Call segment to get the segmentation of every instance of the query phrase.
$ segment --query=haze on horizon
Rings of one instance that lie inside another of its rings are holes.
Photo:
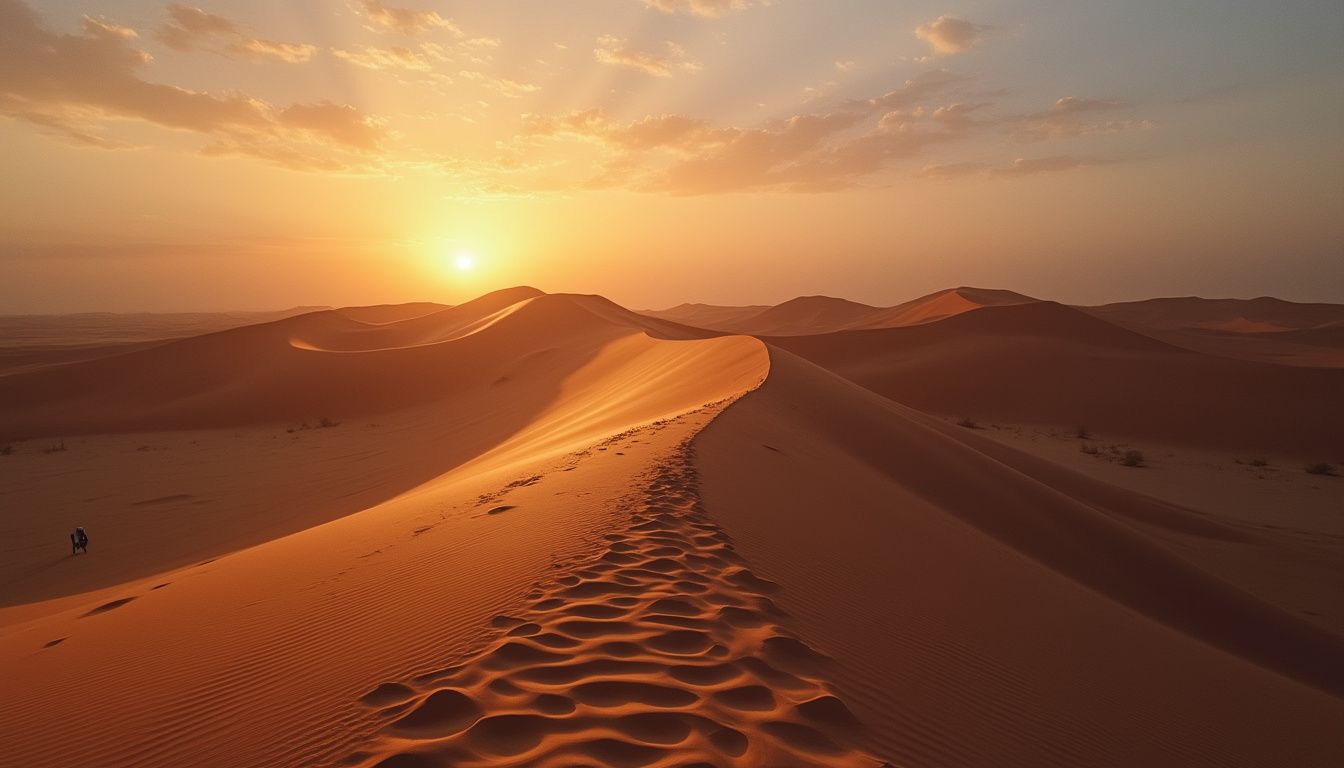
[[[299,3],[0,0],[0,312],[170,311],[464,300],[508,284],[601,294],[630,307],[665,307],[684,301],[753,305],[817,292],[885,306],[954,284],[999,287],[1075,304],[1189,294],[1344,302],[1344,158],[1338,133],[1344,114],[1344,10],[1335,2],[1037,3],[756,0],[594,0],[562,4],[461,4],[423,0],[305,0]]]

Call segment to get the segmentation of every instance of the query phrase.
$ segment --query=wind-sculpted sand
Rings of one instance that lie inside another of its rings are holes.
[[[1124,474],[1079,471],[915,409],[976,404],[986,412],[1096,415],[1154,431],[1200,427],[1193,440],[1225,447],[1249,439],[1328,454],[1337,444],[1336,416],[1338,371],[1273,366],[1192,353],[1067,307],[1006,292],[959,288],[886,309],[811,299],[771,308],[681,307],[681,317],[640,316],[598,296],[554,295],[517,287],[453,307],[426,304],[323,311],[201,336],[0,373],[0,548],[0,764],[29,767],[336,766],[367,768],[538,766],[1337,766],[1344,751],[1343,537],[1322,516],[1344,489],[1337,476],[1259,486],[1269,506],[1316,494],[1312,513],[1221,507],[1215,495],[1161,501],[1124,486]],[[799,335],[762,339],[692,328],[695,314],[735,323],[757,316]],[[90,553],[71,556],[67,536],[75,524],[89,528]],[[1152,490],[1181,482],[1155,455]],[[1207,388],[1177,396],[1153,388],[1175,380]],[[834,330],[834,324],[878,323],[872,330]]]
[[[786,628],[788,620],[768,596],[779,587],[755,576],[700,503],[689,444],[660,459],[642,484],[647,487],[621,504],[620,523],[602,536],[599,549],[560,564],[528,594],[524,607],[493,618],[494,637],[482,650],[445,669],[379,685],[361,699],[388,720],[381,745],[359,764],[375,766],[569,766],[585,764],[659,766],[874,766],[881,762],[855,749],[858,722],[823,679],[830,662]]]

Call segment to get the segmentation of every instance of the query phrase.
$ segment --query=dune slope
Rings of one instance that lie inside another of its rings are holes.
[[[794,617],[794,626],[838,662],[832,679],[868,729],[874,750],[905,765],[974,765],[1327,765],[1344,747],[1344,738],[1330,725],[1344,715],[1344,640],[1296,619],[1179,559],[1130,523],[1141,516],[1184,526],[1184,512],[1142,499],[1070,497],[960,442],[956,430],[848,384],[787,353],[772,351],[772,372],[765,385],[737,402],[696,439],[705,505],[760,575],[783,586],[775,600]],[[1211,523],[1191,535],[1230,535]]]
[[[443,408],[482,408],[473,418],[517,424],[510,435],[477,437],[474,457],[430,480],[362,511],[203,562],[44,603],[0,609],[0,672],[8,682],[0,696],[0,736],[8,758],[24,765],[320,765],[377,759],[378,750],[406,751],[403,739],[386,744],[374,738],[393,719],[385,710],[403,680],[411,683],[478,649],[509,623],[496,614],[525,611],[534,586],[561,577],[563,565],[594,552],[616,525],[634,525],[627,517],[650,468],[664,463],[722,402],[760,383],[768,363],[760,342],[742,337],[687,341],[654,339],[637,326],[617,325],[588,311],[584,297],[538,297],[476,335],[494,334],[490,350],[508,350],[516,365],[488,400],[458,400],[450,389]],[[575,694],[582,714],[558,729],[597,755],[645,754],[678,730],[656,715],[621,720],[624,735],[610,733],[612,698],[630,695],[625,676],[577,667],[593,683]],[[667,625],[659,632],[627,632],[618,643],[593,642],[604,654],[628,657],[627,646],[668,663],[700,650],[695,628]],[[527,754],[508,724],[547,716],[541,709],[530,718],[496,720],[477,729],[473,743],[495,757]],[[668,554],[649,535],[650,567],[625,578],[660,578]],[[79,723],[87,751],[53,750],[71,723]],[[420,719],[435,722],[454,713],[441,695]],[[511,668],[533,657],[511,645],[496,661]],[[539,407],[507,387],[535,387],[549,395]],[[437,441],[472,440],[469,432],[424,440],[415,450],[438,451]],[[552,380],[552,359],[569,355],[582,361]],[[587,639],[594,616],[561,630]],[[727,732],[716,737],[735,750],[740,740]],[[277,336],[268,330],[256,337],[269,344]],[[490,690],[514,703],[503,685]]]
[[[922,326],[819,335],[769,338],[770,342],[890,398],[923,411],[975,419],[1077,425],[1128,437],[1153,437],[1176,443],[1224,448],[1285,451],[1294,456],[1336,455],[1344,450],[1344,413],[1337,407],[1339,391],[1344,391],[1344,371],[1299,368],[1227,359],[1180,349],[1053,302],[983,308]]]
[[[1328,765],[1344,750],[1344,637],[1289,613],[1251,565],[1263,551],[1290,560],[1289,536],[1113,488],[896,403],[778,347],[633,313],[598,296],[547,295],[519,287],[454,307],[419,305],[319,312],[92,360],[0,376],[0,392],[23,406],[0,411],[0,434],[23,439],[0,486],[5,561],[0,564],[0,741],[5,761],[26,766],[312,765],[369,768],[613,765],[651,766]],[[1265,387],[1291,382],[1308,406],[1317,372],[1205,358],[1059,305],[960,292],[932,300],[910,327],[783,339],[853,376],[978,397],[996,407],[1038,403],[1029,377],[1049,373],[1076,387],[1074,366],[1209,384],[1219,372]],[[60,539],[73,520],[91,524],[95,550],[74,558]],[[88,750],[56,750],[75,722]],[[1213,396],[1211,414],[1247,392]],[[989,384],[1019,399],[985,397]],[[66,451],[41,451],[62,435]]]
[[[1344,367],[1344,306],[1335,304],[1305,304],[1264,297],[1249,300],[1182,297],[1117,303],[1078,308],[1092,315],[1188,349],[1234,358],[1315,367]]]

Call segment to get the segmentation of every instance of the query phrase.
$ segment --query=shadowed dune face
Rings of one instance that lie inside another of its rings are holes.
[[[1092,315],[1185,348],[1227,357],[1302,366],[1344,368],[1344,306],[1331,304],[1300,304],[1269,298],[1245,300],[1227,299],[1215,300],[1187,297],[1128,302],[1079,308]]]
[[[891,307],[877,307],[825,296],[799,297],[772,307],[732,307],[695,304],[684,304],[667,310],[648,312],[642,314],[698,327],[728,332],[764,336],[796,336],[822,334],[845,330],[901,327],[932,322],[984,307],[1022,304],[1037,301],[1029,297],[1006,290],[960,287],[937,292]]]
[[[385,737],[358,752],[355,761],[362,766],[390,766],[414,759],[429,765],[558,766],[580,765],[877,766],[880,761],[854,747],[862,726],[820,678],[830,662],[781,626],[788,621],[767,596],[777,586],[754,576],[699,503],[689,445],[683,444],[641,483],[642,491],[625,507],[598,550],[567,563],[539,583],[518,611],[494,617],[492,639],[479,651],[448,668],[423,674],[409,683],[383,683],[362,699],[382,709]]]
[[[678,330],[674,324],[645,320],[596,297],[540,296],[531,288],[494,293],[467,305],[380,326],[368,326],[327,312],[188,340],[138,354],[0,379],[0,388],[26,406],[0,415],[7,433],[72,435],[103,430],[136,430],[139,434],[65,438],[70,451],[44,456],[42,439],[20,444],[0,485],[8,506],[0,526],[6,540],[28,543],[0,562],[1,605],[47,599],[124,582],[256,544],[373,506],[486,454],[515,434],[541,428],[534,450],[563,449],[581,425],[625,429],[617,402],[653,409],[679,391],[666,377],[717,349],[734,350],[758,341],[721,339],[702,345],[652,339],[645,330],[666,336]],[[77,524],[90,528],[104,557],[76,568],[66,562],[62,536]],[[319,351],[290,344],[298,336],[335,346],[388,345],[357,352]],[[582,417],[556,406],[596,395],[605,404]],[[440,331],[448,340],[407,346]],[[68,482],[72,464],[80,470],[81,483]],[[309,429],[325,417],[334,428]]]
[[[1086,426],[1130,437],[1163,439],[1174,443],[1236,449],[1285,451],[1293,455],[1337,454],[1344,449],[1344,412],[1338,408],[1339,391],[1344,391],[1344,371],[1307,369],[1231,360],[1182,350],[1058,304],[1041,302],[1016,306],[988,307],[923,326],[809,336],[769,338],[770,342],[894,400],[924,411],[985,421],[998,420]]]
[[[763,387],[738,401],[696,439],[706,505],[760,576],[781,584],[776,601],[798,621],[796,627],[838,662],[831,679],[870,731],[877,751],[909,765],[1262,764],[1279,760],[1311,765],[1344,747],[1340,733],[1324,724],[1344,715],[1344,645],[1338,637],[1302,622],[1185,562],[1134,527],[1137,522],[1216,539],[1249,535],[1188,520],[1189,511],[1078,484],[1059,484],[1082,496],[1073,498],[1028,475],[962,443],[956,430],[862,391],[789,354],[772,351],[772,374]],[[1273,713],[1256,702],[1275,700]]]
[[[751,616],[723,616],[695,572],[706,556],[672,544],[661,511],[634,522],[643,549],[611,545],[630,558],[619,578],[594,579],[587,566],[564,572],[558,567],[588,558],[656,468],[728,400],[759,384],[769,368],[763,344],[747,337],[676,340],[653,338],[639,325],[612,325],[624,310],[588,297],[531,298],[507,317],[476,334],[433,346],[445,350],[490,333],[521,362],[511,378],[430,404],[462,420],[382,456],[353,434],[341,442],[365,464],[331,468],[395,488],[382,474],[411,452],[440,457],[472,456],[382,503],[205,561],[160,572],[179,544],[175,537],[154,538],[152,521],[128,532],[133,543],[114,558],[141,557],[153,575],[70,597],[0,609],[0,659],[10,683],[0,695],[0,739],[9,755],[30,766],[263,765],[327,765],[356,756],[392,718],[386,711],[425,693],[420,677],[469,654],[493,631],[513,633],[484,667],[500,678],[474,700],[478,713],[448,693],[425,697],[397,738],[421,739],[460,722],[472,725],[467,749],[526,765],[530,742],[553,733],[556,719],[583,711],[559,730],[579,729],[575,754],[613,765],[674,753],[673,743],[695,730],[708,748],[741,754],[749,749],[740,735],[696,711],[664,713],[671,702],[698,700],[674,675],[711,649],[700,615],[728,630]],[[564,666],[577,641],[591,646],[583,655],[632,662],[647,653],[669,668],[666,681],[641,685],[600,665],[523,672],[537,666]],[[531,623],[492,622],[491,616],[522,608],[532,584],[553,573],[557,596],[576,604],[565,616],[545,607]],[[831,710],[824,704],[795,713],[779,704],[780,744],[808,739]],[[655,581],[684,596],[695,615],[678,615],[674,602],[636,611],[627,600]],[[195,537],[224,537],[236,522],[226,508],[189,520]],[[100,749],[72,752],[49,748],[72,721]],[[143,511],[168,509],[189,493],[142,493]],[[125,516],[104,535],[91,526],[95,552],[108,561],[113,529],[139,525]],[[535,709],[519,705],[516,691],[534,689]],[[325,482],[295,466],[291,482]],[[293,511],[277,503],[270,514],[287,519]],[[352,359],[364,353],[312,353]],[[464,764],[450,755],[438,764]]]
[[[32,437],[0,460],[0,541],[17,542],[0,562],[0,745],[22,766],[314,765],[391,766],[824,766],[1327,765],[1344,750],[1344,647],[1332,601],[1344,588],[1338,537],[1157,501],[1016,451],[892,400],[984,418],[1013,413],[1107,429],[1110,423],[1224,445],[1280,433],[1295,448],[1330,445],[1331,416],[1308,423],[1304,414],[1338,400],[1335,372],[1255,364],[1194,353],[1067,307],[1006,292],[959,288],[885,310],[815,297],[751,313],[796,329],[879,322],[899,326],[761,339],[701,329],[693,316],[733,309],[694,307],[658,318],[633,313],[599,296],[549,295],[518,287],[450,308],[426,304],[318,312],[89,360],[0,375],[0,436]],[[92,554],[70,557],[64,536],[76,524],[90,529]],[[73,722],[95,750],[55,750]],[[1313,590],[1274,580],[1288,568]],[[60,434],[64,451],[42,452]]]
[[[770,308],[766,305],[730,306],[711,305],[692,303],[686,303],[664,310],[645,310],[640,313],[650,317],[668,320],[695,327],[710,329],[722,329],[734,327],[737,323]]]
[[[538,371],[572,372],[598,347],[624,335],[647,332],[667,339],[708,335],[661,321],[646,319],[594,297],[538,295],[534,288],[500,291],[470,303],[401,321],[371,327],[333,310],[197,337],[127,354],[0,377],[0,396],[9,405],[0,416],[0,440],[97,432],[196,429],[365,416],[414,407],[484,389],[526,373],[538,380]]]

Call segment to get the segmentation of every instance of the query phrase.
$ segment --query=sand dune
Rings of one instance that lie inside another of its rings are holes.
[[[331,310],[202,336],[115,356],[0,377],[0,397],[11,406],[0,416],[0,441],[97,432],[208,428],[363,416],[407,408],[507,382],[524,370],[533,376],[538,368],[567,373],[579,365],[602,343],[628,333],[648,331],[670,339],[707,334],[637,315],[594,297],[547,296],[530,289],[510,289],[452,308],[394,323],[370,325]]]
[[[887,309],[865,319],[861,325],[851,326],[851,329],[864,328],[889,328],[916,325],[939,320],[989,306],[1008,306],[1031,303],[1038,300],[1011,291],[991,289],[961,287],[937,292]]]
[[[1247,300],[1186,297],[1127,302],[1079,308],[1092,315],[1185,348],[1235,358],[1314,367],[1344,367],[1344,306],[1332,304],[1302,304],[1265,297]]]
[[[891,309],[807,299],[760,311],[763,326],[811,331],[880,315],[896,327],[770,338],[726,335],[698,324],[718,307],[662,317],[633,313],[603,298],[514,288],[453,307],[425,304],[323,311],[0,377],[0,442],[12,445],[1,476],[0,739],[6,760],[25,766],[303,765],[408,768],[432,766],[1329,765],[1344,751],[1344,643],[1336,617],[1301,619],[1301,601],[1328,614],[1344,540],[1302,537],[1213,511],[1160,501],[1077,473],[907,407],[976,406],[975,417],[1004,413],[1189,432],[1218,445],[1278,436],[1298,449],[1337,446],[1338,373],[1226,360],[1177,348],[1067,307],[1002,292],[959,288]],[[1274,578],[1274,567],[1296,561],[1325,587],[1306,593]],[[62,537],[80,523],[93,533],[90,555],[70,556]],[[57,750],[75,723],[89,749]]]
[[[1005,290],[960,287],[937,292],[891,307],[877,307],[825,296],[799,297],[771,307],[746,306],[742,307],[685,304],[666,310],[642,313],[692,326],[726,332],[765,336],[814,335],[846,330],[900,327],[931,322],[988,306],[1001,306],[1031,303],[1036,299]]]
[[[1191,538],[1246,535],[1137,496],[1072,497],[965,444],[963,432],[859,390],[786,353],[774,352],[767,384],[736,403],[697,439],[705,505],[761,576],[782,585],[776,600],[820,650],[838,660],[833,682],[868,728],[874,750],[908,765],[1325,765],[1344,748],[1344,738],[1331,724],[1344,715],[1344,639],[1308,625],[1181,560],[1135,527],[1134,520],[1184,529]]]
[[[768,305],[727,306],[692,303],[685,303],[663,310],[643,310],[641,314],[690,326],[708,329],[722,329],[734,327],[737,323],[768,309]]]
[[[189,337],[221,330],[286,318],[324,308],[297,307],[288,310],[265,312],[177,313],[133,313],[129,314],[93,313],[66,315],[20,315],[0,316],[0,374],[124,353],[156,345],[168,339]]]
[[[1344,413],[1338,407],[1338,393],[1344,390],[1344,371],[1307,369],[1227,359],[1183,350],[1049,301],[1015,306],[988,307],[933,323],[915,327],[767,339],[776,344],[896,401],[926,411],[989,422],[996,419],[1088,427],[1130,437],[1151,437],[1185,444],[1265,451],[1274,450],[1305,457],[1344,453]]]
[[[24,765],[325,764],[347,756],[387,721],[383,713],[358,701],[381,681],[411,680],[445,664],[479,641],[495,613],[524,609],[531,583],[561,575],[550,566],[592,550],[619,515],[638,514],[640,480],[722,401],[760,383],[766,360],[760,342],[740,337],[686,342],[653,339],[638,328],[597,320],[584,306],[607,310],[605,303],[550,295],[529,300],[505,321],[448,345],[489,334],[526,362],[488,398],[454,400],[456,389],[443,391],[444,409],[468,409],[476,425],[438,440],[470,442],[471,459],[413,490],[349,516],[201,563],[45,603],[0,610],[0,657],[9,685],[1,702],[4,744]],[[656,716],[623,720],[643,738],[613,736],[599,723],[596,750],[652,750],[668,726]],[[646,640],[651,654],[684,660],[694,632],[670,627]],[[287,329],[263,328],[241,336],[285,360],[290,352]],[[49,750],[70,722],[80,722],[84,737],[101,748],[78,754]],[[609,675],[592,675],[590,719],[615,713],[601,701]],[[198,522],[197,535],[231,524],[225,511]],[[328,331],[334,321],[318,316],[300,329]],[[403,447],[408,452],[436,452],[435,440]],[[77,566],[97,562],[93,554],[69,562]],[[737,738],[726,732],[717,738],[732,746]],[[514,428],[501,435],[495,421]]]
[[[817,333],[821,329],[839,329],[861,324],[878,312],[879,308],[846,300],[822,296],[807,296],[793,299],[767,309],[756,315],[737,322],[729,331],[757,335],[792,335]]]

